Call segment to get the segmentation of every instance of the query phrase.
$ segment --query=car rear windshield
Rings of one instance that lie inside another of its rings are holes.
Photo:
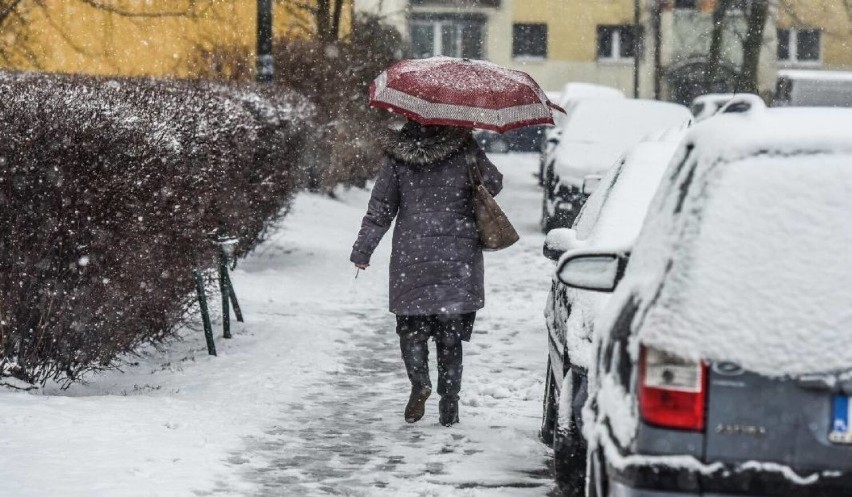
[[[852,320],[852,155],[817,154],[762,155],[684,175],[682,183],[670,189],[665,207],[669,218],[665,243],[657,242],[657,249],[672,251],[666,276],[660,281],[658,297],[641,326],[642,341],[700,358],[733,361],[753,371],[774,375],[819,373],[852,369],[852,347],[848,346]]]

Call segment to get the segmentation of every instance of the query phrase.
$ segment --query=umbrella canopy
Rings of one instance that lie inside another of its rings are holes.
[[[545,93],[533,79],[524,72],[508,69],[486,61],[441,57],[433,57],[428,59],[404,60],[395,64],[385,71],[372,83],[370,105],[404,115],[408,118],[426,125],[445,125],[486,129],[502,133],[512,129],[539,124],[553,124],[552,109],[564,111],[548,99]]]

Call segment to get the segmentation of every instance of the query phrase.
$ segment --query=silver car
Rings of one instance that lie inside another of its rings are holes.
[[[720,116],[697,125],[680,146],[633,248],[582,249],[566,253],[558,270],[561,282],[572,287],[607,292],[618,286],[596,324],[597,339],[590,371],[589,398],[583,410],[584,434],[588,444],[588,495],[598,497],[848,496],[852,494],[852,351],[848,344],[852,322],[852,146],[852,110],[766,109],[755,96],[730,103]]]

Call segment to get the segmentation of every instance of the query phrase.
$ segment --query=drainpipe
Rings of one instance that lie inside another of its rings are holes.
[[[652,26],[654,38],[654,99],[660,100],[662,93],[662,78],[663,74],[662,59],[662,43],[663,39],[661,26],[662,18],[663,0],[654,0],[654,5],[652,11]]]
[[[640,63],[643,33],[641,21],[641,0],[634,0],[634,35],[633,39],[634,45],[633,51],[634,55],[633,80],[633,98],[639,98],[640,93],[639,89],[640,71]]]

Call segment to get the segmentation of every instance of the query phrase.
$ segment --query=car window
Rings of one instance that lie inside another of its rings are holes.
[[[599,218],[617,180],[626,163],[625,159],[621,159],[615,168],[605,176],[596,192],[592,194],[584,205],[574,225],[579,240],[583,240],[587,239],[591,236],[593,229]]]

